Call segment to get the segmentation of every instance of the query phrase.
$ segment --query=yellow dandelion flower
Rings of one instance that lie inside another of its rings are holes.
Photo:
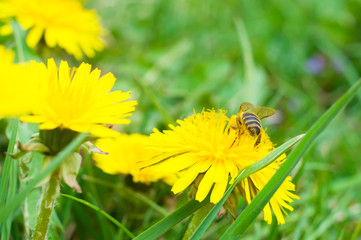
[[[160,180],[160,179],[169,184],[173,184],[175,180],[175,176],[176,175],[164,172],[157,172],[150,168],[141,171],[137,166],[137,162],[142,159],[146,159],[156,154],[155,151],[146,148],[149,138],[148,136],[137,134],[126,135],[126,134],[122,134],[115,138],[106,138],[98,139],[95,144],[98,148],[107,153],[107,154],[94,153],[93,158],[97,166],[105,172],[109,174],[131,174],[134,182],[141,182],[147,184]]]
[[[20,120],[32,123],[40,123],[39,130],[64,129],[69,129],[76,132],[89,132],[95,136],[102,137],[119,135],[119,133],[105,126],[107,124],[127,124],[131,121],[125,118],[129,117],[135,108],[136,101],[127,101],[130,97],[130,92],[115,91],[111,91],[116,79],[110,72],[100,78],[101,71],[97,69],[91,70],[91,65],[84,63],[81,64],[78,69],[71,71],[67,62],[62,61],[58,69],[53,59],[49,59],[47,65],[33,61],[22,68],[20,72],[28,76],[21,79],[17,79],[12,76],[9,80],[17,82],[18,86],[24,85],[29,86],[25,95],[15,94],[13,98],[17,98],[17,102],[11,102],[7,101],[7,108],[18,108],[18,104],[26,106]],[[5,91],[17,93],[16,85],[7,84],[9,89],[3,89],[4,93]],[[3,111],[3,115],[8,116],[10,114]],[[1,79],[6,84],[7,79]]]
[[[215,204],[222,198],[227,186],[237,176],[238,171],[260,160],[269,154],[273,149],[273,145],[262,128],[262,138],[259,144],[255,146],[256,138],[250,136],[249,132],[244,129],[238,138],[238,132],[231,127],[235,117],[228,118],[223,110],[216,111],[214,110],[208,110],[194,115],[182,120],[177,120],[178,126],[170,125],[171,130],[166,130],[162,133],[155,128],[150,137],[150,147],[154,150],[161,153],[139,164],[141,167],[152,168],[156,171],[160,171],[178,173],[179,177],[173,186],[172,191],[176,194],[184,190],[194,182],[196,178],[201,179],[197,188],[195,199],[202,202],[211,191],[210,201]],[[248,204],[257,192],[261,190],[274,174],[284,159],[284,155],[262,170],[252,175],[240,183],[238,188],[243,191]],[[294,186],[288,177],[272,198],[270,202],[264,209],[265,215],[265,220],[270,223],[272,219],[270,216],[270,206],[281,224],[282,223],[284,208],[293,209],[285,202],[292,202],[292,198],[297,198],[297,196],[289,192],[294,190]]]
[[[79,61],[82,57],[82,52],[89,57],[93,57],[96,51],[101,51],[104,47],[104,42],[103,38],[104,32],[100,25],[99,18],[95,11],[84,9],[80,2],[76,0],[34,0],[30,1],[18,0],[5,0],[0,3],[0,19],[7,20],[15,17],[24,29],[29,29],[26,41],[30,47],[35,47],[43,36],[46,44],[51,47],[59,46],[64,49],[70,54],[74,55]],[[5,25],[0,31],[7,34],[10,30],[9,25]]]
[[[4,46],[0,45],[0,57],[1,55],[0,62],[0,66],[3,67],[4,67],[4,64],[6,68],[8,65],[12,65],[14,61],[14,52],[5,48]]]
[[[29,89],[31,89],[32,85],[29,81],[22,81],[28,77],[27,71],[23,71],[24,68],[25,67],[14,63],[14,52],[5,48],[4,46],[0,46],[0,81],[1,85],[0,90],[0,101],[1,105],[0,112],[0,117],[10,117],[20,115],[28,111],[31,106],[30,101],[23,102],[23,99],[26,98],[31,100],[31,94],[29,94]]]

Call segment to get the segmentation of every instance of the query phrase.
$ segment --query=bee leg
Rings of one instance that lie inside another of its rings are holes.
[[[233,146],[237,141],[237,139],[240,139],[240,132],[239,128],[235,127],[236,126],[231,126],[228,130],[228,134],[230,134],[231,127],[233,130],[237,130],[237,135],[232,143],[229,148],[232,148]],[[238,126],[238,123],[237,124]]]
[[[228,128],[227,133],[230,134],[231,129],[236,130],[237,130],[237,126],[232,125]]]
[[[236,137],[233,142],[230,146],[229,149],[232,148],[235,143],[237,139],[237,137]]]
[[[238,118],[236,122],[237,123],[238,137],[238,139],[240,139],[242,126],[242,123]]]
[[[233,146],[237,141],[238,138],[239,140],[239,134],[240,136],[239,132],[238,134],[234,139],[234,140],[230,146],[229,148],[232,148]],[[228,135],[230,133],[230,129],[228,129]]]
[[[254,146],[255,147],[260,143],[261,139],[261,134],[259,134],[255,143]]]

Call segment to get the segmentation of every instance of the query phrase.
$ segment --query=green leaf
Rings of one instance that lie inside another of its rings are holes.
[[[0,187],[0,207],[4,207],[5,201],[10,202],[14,196],[17,186],[17,160],[12,159],[9,155],[6,154],[4,167],[2,173]],[[17,136],[18,125],[18,121],[19,120],[15,119],[10,126],[12,134],[10,140],[7,151],[9,153],[13,153],[16,140]],[[10,235],[11,221],[11,217],[9,217],[6,222],[2,229],[1,235],[1,239],[9,239]]]
[[[327,126],[350,101],[361,87],[361,78],[335,103],[328,110],[310,129],[302,140],[289,155],[287,159],[276,173],[258,195],[253,199],[251,203],[241,214],[222,236],[221,239],[229,239],[233,236],[238,236],[245,232],[251,224],[260,213],[276,191],[309,148],[314,141]]]
[[[293,138],[275,149],[269,154],[264,158],[249,166],[241,170],[240,171],[234,182],[228,189],[225,194],[221,199],[212,209],[203,220],[196,230],[194,232],[190,239],[194,240],[196,239],[200,239],[201,237],[208,228],[228,197],[238,183],[252,174],[256,172],[269,165],[285,152],[293,146],[302,139],[305,135],[300,135]]]
[[[166,232],[172,227],[195,212],[196,211],[205,205],[209,202],[209,197],[204,200],[205,201],[199,202],[197,201],[192,199],[181,207],[176,210],[172,213],[155,224],[151,227],[137,236],[134,240],[151,240],[156,239]]]
[[[5,205],[5,207],[1,206],[0,211],[0,224],[2,224],[4,220],[8,218],[21,204],[25,199],[28,193],[30,193],[35,186],[39,183],[46,177],[59,167],[62,162],[83,143],[86,138],[89,134],[84,133],[80,134],[68,145],[58,154],[48,166],[45,170],[38,175],[25,186],[23,190],[22,190],[15,196],[11,202]]]
[[[8,155],[6,155],[5,160],[4,167],[2,173],[0,185],[0,206],[3,206],[5,202],[6,194],[7,196],[8,183],[9,181],[12,163],[14,162],[12,158]],[[14,149],[14,144],[15,146],[18,125],[17,120],[15,120],[16,122],[17,123],[12,126],[12,132],[10,140],[7,151],[9,153],[13,153]]]
[[[100,208],[86,201],[75,197],[70,195],[65,194],[61,194],[61,196],[64,196],[74,200],[83,204],[95,210],[99,213],[106,217],[106,218],[112,222],[117,226],[123,230],[129,237],[134,238],[135,236],[122,224],[114,218],[104,211],[100,209]]]

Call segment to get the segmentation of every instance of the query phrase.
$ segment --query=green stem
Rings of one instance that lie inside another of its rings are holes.
[[[42,240],[46,239],[47,232],[49,223],[53,208],[54,208],[55,201],[59,194],[60,185],[60,181],[61,179],[59,173],[59,171],[55,171],[51,176],[48,183],[43,187],[43,194],[41,202],[40,210],[37,219],[35,230],[32,237],[33,240]]]
[[[17,62],[19,63],[23,63],[25,62],[25,58],[23,44],[24,39],[21,38],[24,36],[21,36],[21,28],[18,22],[17,22],[13,20],[13,21],[10,22],[10,24],[12,28],[13,29],[16,46],[16,49],[18,60]]]
[[[192,236],[194,232],[213,207],[215,205],[212,203],[208,203],[196,212],[188,226],[187,230],[182,239],[183,240],[188,240]]]

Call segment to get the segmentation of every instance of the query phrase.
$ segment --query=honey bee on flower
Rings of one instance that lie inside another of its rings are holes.
[[[248,102],[246,102],[241,104],[240,109],[236,117],[236,122],[238,134],[238,137],[240,137],[242,129],[243,129],[242,125],[244,125],[250,135],[256,137],[256,139],[255,146],[256,146],[260,143],[262,134],[261,133],[262,126],[261,121],[261,119],[271,116],[275,113],[275,110],[267,107],[254,107],[254,105]]]
[[[177,126],[169,125],[171,130],[160,131],[155,128],[150,136],[149,147],[159,153],[153,157],[140,163],[141,168],[152,168],[156,171],[177,173],[179,176],[171,189],[174,194],[182,192],[196,181],[197,185],[195,197],[196,201],[203,201],[210,192],[210,202],[217,203],[222,197],[228,184],[234,180],[240,170],[266,157],[274,148],[273,144],[263,128],[259,129],[262,136],[257,145],[255,138],[249,131],[246,124],[239,124],[235,127],[237,116],[227,117],[224,110],[216,111],[212,109],[198,113],[183,120],[177,120]],[[272,223],[272,210],[275,215],[279,224],[284,224],[284,208],[293,209],[288,204],[299,197],[291,192],[296,189],[289,176],[276,192],[264,209],[264,218],[268,223]],[[249,204],[255,196],[268,182],[285,159],[285,154],[271,164],[240,182],[236,188]]]

